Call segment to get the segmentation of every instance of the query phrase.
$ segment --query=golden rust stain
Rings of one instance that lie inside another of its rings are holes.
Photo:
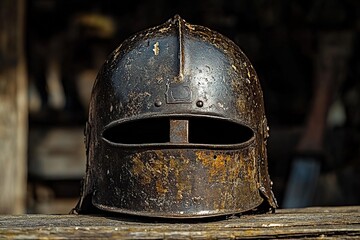
[[[205,168],[206,166],[209,176],[209,181],[218,182],[222,182],[233,183],[236,185],[240,182],[253,182],[256,178],[256,153],[254,148],[252,148],[249,153],[250,157],[244,157],[245,153],[225,154],[217,152],[211,151],[197,151],[196,154],[198,161],[200,161]]]
[[[151,167],[149,169],[151,173],[156,181],[156,189],[157,193],[162,195],[166,194],[169,190],[168,191],[169,185],[169,181],[168,177],[169,173],[169,168],[166,159],[165,159],[162,151],[158,150],[159,151],[155,151],[156,156],[155,157],[157,158],[154,158],[150,159],[150,165]]]
[[[228,165],[231,164],[231,159],[230,155],[218,154],[215,153],[211,151],[207,152],[203,151],[200,151],[196,152],[197,159],[202,162],[203,165],[209,169],[209,174],[212,179],[217,179],[221,181],[225,181],[227,177],[227,175]]]
[[[237,103],[237,108],[238,108],[240,112],[244,112],[246,109],[246,101],[240,98],[241,99],[238,99],[236,103]]]
[[[132,172],[133,174],[141,179],[142,183],[146,185],[151,183],[151,174],[150,176],[149,172],[145,171],[146,167],[142,160],[141,159],[141,154],[135,154],[135,155],[132,159],[133,163]]]
[[[188,172],[190,164],[190,160],[181,153],[167,156],[160,150],[135,154],[132,158],[133,165],[131,171],[133,175],[137,177],[142,185],[152,188],[160,195],[165,195],[175,190],[176,200],[180,201],[187,195],[191,194],[192,187],[191,182],[192,177]]]
[[[156,42],[154,45],[153,51],[156,57],[158,55],[160,50],[159,46],[159,42]]]
[[[168,190],[164,184],[163,184],[164,182],[160,179],[159,178],[156,182],[156,187],[157,193],[162,194],[164,194],[168,192]]]
[[[176,157],[171,155],[169,165],[171,170],[174,175],[175,180],[176,192],[176,200],[180,201],[181,200],[183,199],[185,193],[186,193],[190,194],[191,190],[191,182],[190,178],[192,177],[187,174],[187,173],[190,161],[187,157],[180,153],[178,157],[174,158]]]

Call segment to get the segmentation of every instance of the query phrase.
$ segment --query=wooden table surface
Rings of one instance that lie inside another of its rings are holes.
[[[61,239],[98,238],[150,239],[232,239],[287,238],[352,239],[360,239],[360,206],[348,206],[346,207],[323,207],[295,209],[280,209],[273,214],[245,215],[224,220],[201,222],[170,222],[149,220],[143,221],[133,219],[117,218],[113,216],[67,215],[42,215],[38,214],[28,215],[0,215],[0,239]]]

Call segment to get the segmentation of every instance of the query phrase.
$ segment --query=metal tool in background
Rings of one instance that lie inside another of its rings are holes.
[[[346,75],[346,67],[351,51],[353,35],[349,32],[344,31],[342,32],[330,32],[321,34],[319,38],[319,49],[315,77],[315,89],[312,104],[303,134],[296,149],[296,152],[292,160],[290,173],[284,196],[282,208],[294,208],[307,207],[312,205],[314,200],[323,162],[327,157],[324,152],[323,145],[324,137],[327,124],[326,124],[328,113],[335,95]]]

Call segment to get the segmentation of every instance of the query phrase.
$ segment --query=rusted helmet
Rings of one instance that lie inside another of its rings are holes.
[[[268,128],[264,110],[262,92],[255,70],[243,52],[229,39],[205,27],[189,24],[176,15],[164,24],[141,32],[126,40],[113,52],[104,64],[98,75],[93,88],[86,131],[87,167],[80,201],[74,210],[75,213],[88,213],[95,209],[133,215],[172,218],[186,218],[207,217],[240,213],[250,211],[268,211],[276,208],[276,201],[273,195],[267,167],[266,141],[268,137]]]

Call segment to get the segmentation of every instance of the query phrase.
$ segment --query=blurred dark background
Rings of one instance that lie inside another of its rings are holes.
[[[274,184],[273,189],[281,207],[291,170],[291,164],[298,154],[312,154],[316,159],[319,155],[320,173],[316,182],[316,191],[308,206],[351,205],[360,204],[360,95],[360,54],[359,50],[360,1],[356,0],[186,0],[121,1],[109,0],[98,1],[90,0],[27,0],[25,11],[26,62],[28,71],[29,119],[27,211],[35,213],[66,213],[74,206],[79,195],[80,181],[85,172],[85,151],[83,145],[83,131],[92,85],[98,71],[105,59],[122,41],[138,31],[160,24],[177,14],[190,23],[206,26],[221,33],[234,41],[243,50],[255,67],[262,85],[270,131],[268,146],[269,172]]]

